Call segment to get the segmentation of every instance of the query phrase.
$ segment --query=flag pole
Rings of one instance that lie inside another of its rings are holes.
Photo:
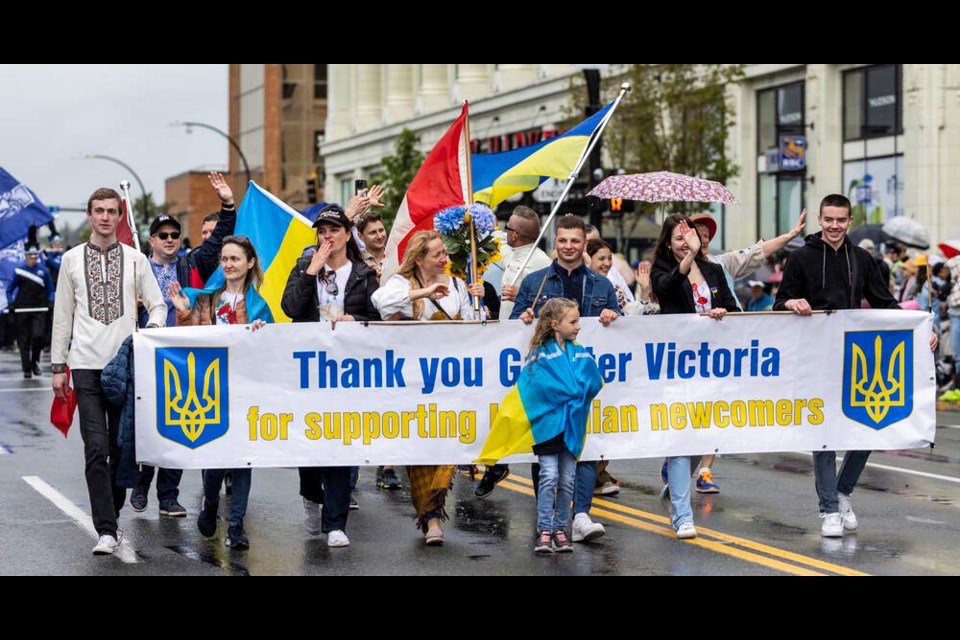
[[[624,82],[620,88],[620,92],[610,109],[592,135],[588,144],[582,153],[575,167],[569,176],[567,184],[563,192],[559,197],[546,221],[541,227],[540,233],[533,244],[534,248],[538,246],[571,189],[583,166],[601,137],[606,126],[626,94],[632,90],[630,83]],[[529,251],[510,286],[515,286],[524,270],[533,256],[534,251]]]
[[[134,247],[139,253],[141,250],[140,241],[133,210],[133,203],[130,197],[130,183],[125,180],[121,180],[120,187],[124,194],[127,209],[126,213],[128,222],[133,236]],[[146,207],[146,194],[144,194],[144,207]]]
[[[469,103],[465,99],[464,104],[467,114],[464,123],[464,133],[467,143],[466,155],[467,181],[467,189],[464,195],[464,205],[468,207],[473,204],[473,194],[471,141],[469,115]],[[471,284],[478,282],[477,259],[477,251],[475,225],[472,217],[468,212],[470,236],[470,249],[471,253],[470,268],[470,272]],[[475,314],[479,317],[480,307],[480,296],[473,296],[473,305]]]

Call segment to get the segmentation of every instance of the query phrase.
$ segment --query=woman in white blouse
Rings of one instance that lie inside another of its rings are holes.
[[[435,231],[422,231],[413,235],[406,249],[402,264],[396,273],[373,294],[372,301],[383,319],[431,321],[442,320],[475,320],[471,296],[483,296],[483,283],[478,283],[468,286],[460,279],[447,275],[445,269],[448,259],[440,234]],[[444,507],[446,495],[452,485],[455,466],[407,466],[412,500],[417,512],[417,525],[425,535],[425,543],[430,546],[443,545],[442,521],[447,517]]]

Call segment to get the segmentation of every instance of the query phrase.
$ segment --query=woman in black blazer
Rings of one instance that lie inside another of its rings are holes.
[[[728,311],[735,312],[739,310],[728,286],[721,266],[704,260],[700,257],[701,241],[696,229],[687,217],[675,214],[667,217],[656,246],[656,261],[652,270],[653,287],[660,304],[662,314],[689,313],[706,313],[719,321]]]
[[[656,248],[656,260],[652,270],[652,284],[663,314],[690,313],[705,313],[717,320],[721,320],[727,312],[739,310],[728,287],[722,267],[700,259],[701,240],[698,233],[687,216],[671,215],[666,218]],[[691,471],[699,462],[699,455],[696,464],[689,455],[666,458],[660,474],[665,482],[664,495],[669,488],[672,511],[672,523],[679,539],[697,538],[690,500],[690,485]]]

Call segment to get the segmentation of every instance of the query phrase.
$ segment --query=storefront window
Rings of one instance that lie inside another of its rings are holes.
[[[896,135],[902,133],[902,65],[879,65],[851,71],[844,73],[844,140],[850,141]]]

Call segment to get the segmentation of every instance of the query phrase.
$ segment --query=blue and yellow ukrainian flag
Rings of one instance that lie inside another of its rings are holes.
[[[247,236],[255,248],[265,277],[258,293],[251,288],[246,294],[245,303],[250,321],[260,319],[269,322],[291,322],[281,309],[281,298],[289,276],[298,259],[302,256],[305,248],[316,244],[316,233],[307,219],[291,207],[257,185],[252,181],[238,211],[235,235]],[[222,271],[218,269],[211,277],[204,290],[185,290],[193,303],[197,294],[214,292],[224,284]]]
[[[476,154],[471,156],[474,196],[474,200],[488,204],[492,209],[514,194],[535,189],[548,178],[568,179],[589,142],[614,103],[610,103],[595,114],[559,136],[528,147],[495,154]]]
[[[583,450],[590,404],[602,387],[603,383],[593,356],[580,343],[567,343],[564,351],[553,341],[538,349],[523,368],[518,381],[502,402],[477,462],[487,465],[491,465],[513,454],[532,453],[534,445],[544,443],[562,434],[567,448],[578,460]]]

